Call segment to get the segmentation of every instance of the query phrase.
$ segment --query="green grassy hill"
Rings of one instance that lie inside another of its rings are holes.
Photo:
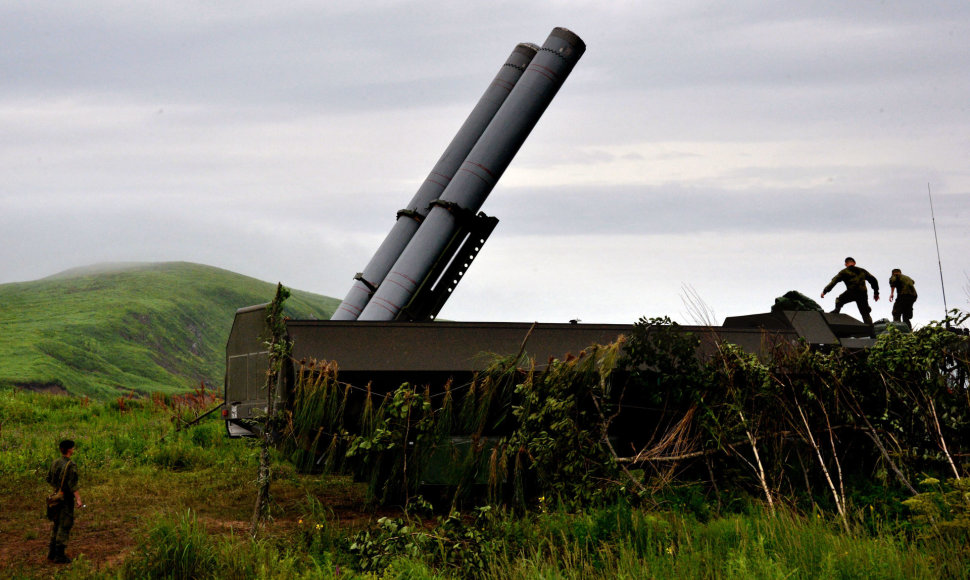
[[[174,392],[197,387],[202,382],[221,389],[226,341],[236,308],[271,301],[276,285],[212,267],[182,262],[167,263],[107,265],[72,270],[38,281],[0,285],[0,385],[62,392],[102,399],[124,393]],[[294,290],[287,304],[287,314],[295,318],[327,319],[340,300]]]

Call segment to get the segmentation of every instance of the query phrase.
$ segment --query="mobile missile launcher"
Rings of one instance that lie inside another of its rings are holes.
[[[340,381],[378,394],[390,392],[403,383],[441,388],[444,384],[465,385],[489,363],[489,355],[527,355],[539,365],[596,344],[608,344],[633,331],[633,325],[558,323],[482,322],[443,322],[434,320],[498,222],[478,210],[586,48],[581,38],[566,29],[556,28],[542,46],[518,44],[410,203],[398,213],[395,225],[364,270],[355,276],[352,287],[330,320],[286,320],[286,332],[293,345],[291,359],[285,363],[278,397],[283,407],[292,409],[301,361],[331,361],[338,366]],[[722,342],[735,343],[751,353],[764,353],[779,342],[856,347],[866,346],[872,329],[846,315],[825,314],[816,310],[781,310],[768,313],[727,318],[721,327],[683,326],[677,328],[700,338],[699,352],[709,352]],[[268,362],[265,304],[238,309],[228,341],[224,416],[230,437],[256,435],[267,408],[266,385]],[[458,446],[462,436],[455,436],[452,443]]]

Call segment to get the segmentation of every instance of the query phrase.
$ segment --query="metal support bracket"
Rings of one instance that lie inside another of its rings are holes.
[[[459,219],[460,226],[429,273],[423,280],[407,305],[400,310],[395,320],[416,321],[434,320],[444,305],[496,226],[499,220],[481,213],[475,215],[459,207],[466,219]]]
[[[400,209],[396,215],[396,219],[400,219],[402,217],[407,217],[416,221],[416,222],[421,223],[426,217],[414,210],[404,209]]]
[[[378,287],[367,280],[363,277],[363,273],[359,272],[352,278],[355,280],[359,281],[369,289],[371,293],[375,293]]]

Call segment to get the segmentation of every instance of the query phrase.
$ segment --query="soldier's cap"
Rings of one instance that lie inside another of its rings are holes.
[[[855,262],[854,258],[850,257],[846,257],[844,261],[846,262],[850,261]]]

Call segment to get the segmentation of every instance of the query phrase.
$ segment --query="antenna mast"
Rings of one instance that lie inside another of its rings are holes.
[[[931,211],[931,216],[937,253],[941,284],[945,313],[945,319],[949,312],[946,301],[945,290],[943,279],[942,267],[935,219],[935,215],[933,207],[932,196],[930,186],[930,182],[927,185],[929,200]]]

